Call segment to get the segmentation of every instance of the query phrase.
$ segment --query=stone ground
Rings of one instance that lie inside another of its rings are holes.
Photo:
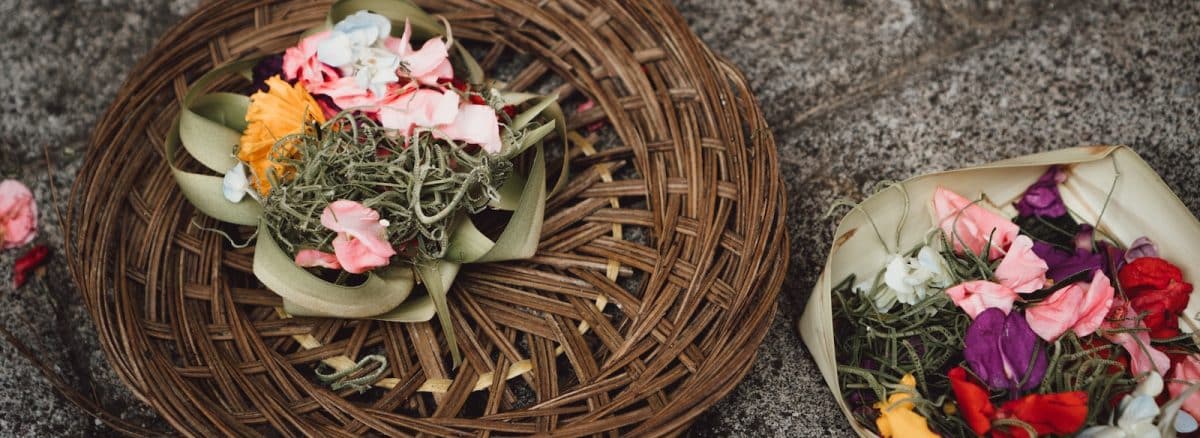
[[[793,328],[822,265],[834,223],[821,217],[832,199],[859,198],[875,180],[896,179],[1050,149],[1096,143],[1128,144],[1141,153],[1194,212],[1200,211],[1200,122],[1200,1],[827,0],[798,2],[794,0],[675,0],[701,39],[745,70],[774,129],[789,193],[792,260],[777,319],[747,380],[692,427],[692,436],[845,436],[850,432]],[[90,323],[61,264],[62,231],[51,207],[53,197],[64,198],[79,166],[90,128],[112,99],[124,74],[165,29],[194,7],[198,0],[0,0],[0,57],[6,74],[0,75],[0,177],[21,179],[32,187],[43,210],[41,241],[56,251],[46,276],[19,290],[0,280],[0,320],[62,371],[75,386],[96,394],[110,409],[150,425],[159,424],[150,411],[133,398],[107,368]],[[44,436],[104,435],[112,432],[56,395],[32,367],[4,343],[0,346],[0,435]],[[0,278],[7,279],[17,251],[0,252]],[[55,174],[52,184],[43,152],[49,149]]]

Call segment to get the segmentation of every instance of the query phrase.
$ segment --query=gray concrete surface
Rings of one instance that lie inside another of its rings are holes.
[[[823,263],[833,222],[820,218],[833,198],[860,197],[872,182],[980,163],[1030,152],[1084,144],[1125,143],[1140,151],[1194,211],[1200,211],[1200,113],[1200,1],[1172,1],[818,0],[675,0],[702,40],[746,70],[775,132],[788,187],[792,258],[778,317],[747,380],[689,430],[691,436],[844,436],[849,431],[792,326]],[[81,160],[90,128],[113,97],[125,73],[165,29],[194,7],[198,0],[0,0],[0,63],[0,177],[21,179],[33,188],[43,211],[41,241],[56,249],[45,278],[16,291],[8,283],[16,251],[0,252],[0,321],[56,364],[75,386],[97,395],[110,410],[155,428],[165,428],[149,409],[133,398],[108,369],[88,319],[62,266],[62,234],[51,206],[54,195],[64,199]],[[61,398],[7,345],[0,346],[0,436],[80,436],[112,433]],[[48,148],[54,171],[53,185],[43,155]]]

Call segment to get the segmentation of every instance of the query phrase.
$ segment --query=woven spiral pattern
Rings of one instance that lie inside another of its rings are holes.
[[[464,362],[453,368],[438,323],[401,324],[372,321],[282,317],[279,297],[261,287],[251,273],[252,249],[237,249],[206,228],[222,226],[198,214],[184,199],[163,161],[163,141],[191,80],[229,61],[283,50],[324,19],[329,1],[221,0],[208,3],[167,34],[134,72],[97,128],[70,202],[70,263],[111,364],[126,384],[180,432],[191,435],[235,434],[332,435],[358,434],[475,436],[550,433],[565,435],[654,435],[678,433],[732,388],[752,366],[754,353],[770,325],[787,260],[783,198],[773,140],[754,99],[737,70],[708,51],[667,1],[575,0],[459,0],[418,2],[432,13],[443,15],[484,66],[509,89],[558,93],[569,115],[571,180],[548,203],[539,254],[527,261],[468,266],[451,289],[450,303]],[[385,355],[388,367],[372,389],[333,391],[313,377],[321,361],[344,357],[355,361],[369,354]],[[589,98],[597,104],[592,110],[571,110]],[[223,227],[234,235],[247,236],[249,230]],[[237,91],[232,80],[215,87]]]

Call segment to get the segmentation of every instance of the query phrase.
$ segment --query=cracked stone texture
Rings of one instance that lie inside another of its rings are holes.
[[[874,180],[897,179],[1039,151],[1095,143],[1128,144],[1141,153],[1194,212],[1200,210],[1200,170],[1200,10],[1200,2],[1161,1],[833,0],[798,2],[791,0],[674,0],[700,38],[746,71],[774,130],[788,189],[792,258],[778,316],[747,379],[689,430],[691,436],[845,436],[851,433],[793,328],[825,257],[834,222],[820,218],[833,199],[861,197]],[[168,430],[150,409],[134,398],[107,367],[93,329],[62,263],[62,232],[51,200],[65,198],[79,166],[91,126],[109,104],[128,69],[166,29],[198,4],[198,0],[0,0],[0,12],[9,19],[0,24],[0,57],[7,72],[0,79],[0,177],[21,179],[33,189],[43,213],[39,240],[54,251],[45,275],[16,291],[10,286],[11,267],[20,250],[0,253],[0,322],[57,367],[71,385],[96,395],[110,411],[154,429]],[[6,343],[0,345],[0,436],[89,436],[113,433],[63,399]],[[48,173],[44,150],[49,150],[54,182]]]

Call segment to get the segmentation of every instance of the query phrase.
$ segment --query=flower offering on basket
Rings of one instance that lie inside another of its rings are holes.
[[[882,436],[1064,436],[1121,437],[1171,436],[1196,432],[1200,409],[1200,348],[1193,333],[1198,302],[1193,287],[1197,266],[1191,245],[1200,240],[1200,224],[1136,154],[1126,148],[1082,148],[1021,158],[982,167],[917,178],[889,187],[856,207],[838,229],[830,260],[801,322],[802,335],[857,431]]]
[[[202,213],[224,222],[257,228],[253,265],[257,279],[283,298],[283,310],[292,315],[423,322],[438,314],[456,361],[459,357],[447,308],[447,293],[461,264],[529,258],[537,247],[547,195],[544,141],[557,130],[561,142],[565,125],[555,97],[503,92],[485,78],[468,51],[454,41],[451,28],[406,1],[358,1],[335,2],[326,26],[313,30],[285,52],[219,66],[194,82],[185,97],[181,114],[167,141],[167,159],[184,194]],[[186,172],[175,157],[178,143],[200,164],[224,177]]]

